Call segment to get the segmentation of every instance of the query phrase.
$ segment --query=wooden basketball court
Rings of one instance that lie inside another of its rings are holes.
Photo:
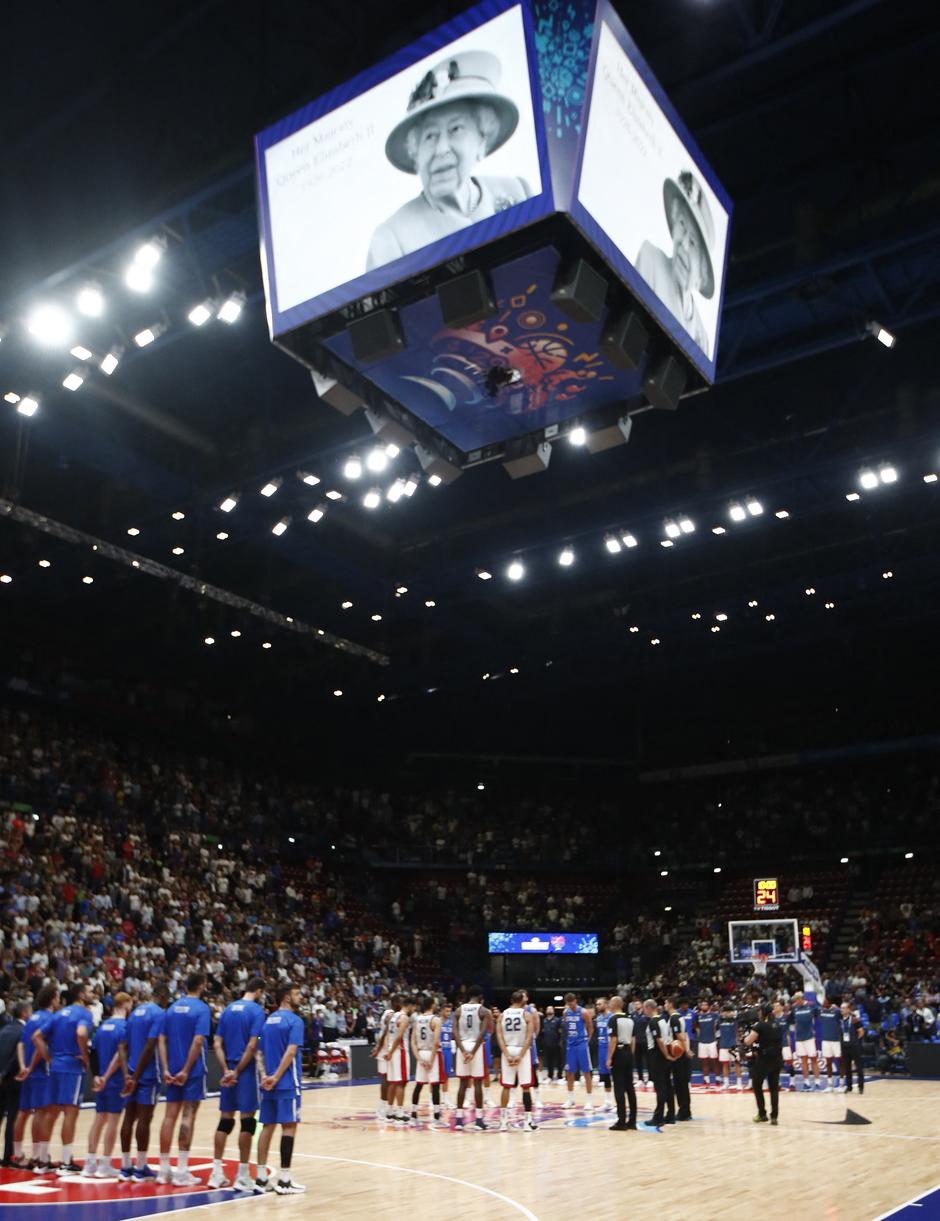
[[[664,1219],[691,1216],[749,1221],[771,1209],[776,1216],[857,1220],[884,1217],[940,1184],[940,1082],[874,1080],[863,1094],[782,1094],[780,1127],[754,1124],[751,1094],[696,1093],[693,1097],[694,1121],[657,1131],[609,1132],[612,1115],[560,1110],[565,1088],[544,1085],[541,1127],[538,1133],[397,1128],[376,1120],[377,1085],[333,1086],[305,1091],[293,1175],[309,1189],[302,1197],[232,1197],[210,1205],[219,1219],[281,1216],[292,1219],[343,1217],[344,1221],[369,1221],[383,1213],[396,1217],[458,1215],[465,1221],[568,1221],[572,1215],[596,1217],[622,1207],[633,1216]],[[207,1176],[218,1105],[212,1098],[200,1107],[192,1158],[198,1176]],[[925,1218],[940,1215],[940,1195],[898,1215]],[[75,1149],[80,1161],[91,1113],[83,1110]],[[652,1113],[653,1093],[639,1092],[640,1120]],[[84,1219],[96,1216],[93,1186],[80,1212]],[[3,1194],[0,1214],[16,1215],[13,1198]],[[847,1106],[871,1123],[845,1124]],[[29,1215],[39,1221],[45,1210],[37,1200]],[[186,1209],[204,1204],[197,1195],[186,1200]],[[226,1151],[228,1159],[236,1153],[233,1136]]]

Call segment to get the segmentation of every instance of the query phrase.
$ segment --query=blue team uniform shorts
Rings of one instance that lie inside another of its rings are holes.
[[[580,1043],[567,1045],[565,1072],[574,1073],[580,1070],[584,1074],[591,1074],[592,1068],[588,1043],[585,1041]]]
[[[79,1106],[82,1100],[84,1085],[84,1072],[52,1071],[50,1075],[49,1104],[59,1106]]]
[[[122,1097],[121,1090],[124,1080],[119,1078],[117,1086],[113,1086],[113,1077],[104,1090],[95,1096],[95,1109],[97,1114],[120,1114],[123,1110],[127,1100]]]
[[[242,1072],[233,1086],[220,1087],[219,1107],[221,1113],[231,1113],[238,1112],[243,1113],[256,1112],[259,1107],[259,1088],[257,1074],[254,1066],[249,1065]]]
[[[125,1100],[125,1104],[134,1103],[144,1106],[156,1106],[159,1096],[160,1082],[155,1078],[150,1080],[139,1082],[135,1091]]]
[[[167,1103],[178,1102],[191,1102],[204,1100],[206,1096],[206,1075],[202,1073],[195,1073],[191,1072],[185,1083],[181,1086],[166,1084],[165,1089],[165,1099]]]
[[[450,1077],[454,1076],[454,1068],[453,1049],[450,1047],[441,1047],[441,1054],[443,1059],[444,1069],[446,1076]]]
[[[32,1072],[21,1085],[18,1109],[25,1112],[40,1109],[48,1105],[50,1098],[50,1078],[48,1074],[38,1069]]]
[[[299,1093],[277,1093],[270,1091],[261,1091],[260,1118],[262,1125],[275,1124],[295,1123],[300,1120],[301,1097]]]

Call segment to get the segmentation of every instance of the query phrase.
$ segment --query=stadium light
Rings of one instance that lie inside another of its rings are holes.
[[[581,446],[585,445],[587,438],[586,430],[582,426],[577,426],[569,432],[568,437],[569,442],[575,446]]]
[[[371,510],[378,508],[381,502],[381,494],[378,489],[372,487],[365,495],[362,502],[364,507]]]
[[[76,298],[76,307],[79,313],[87,317],[100,317],[104,310],[104,298],[99,289],[90,284],[79,291]]]
[[[234,629],[230,631],[230,636],[235,639],[241,638],[241,633],[239,629]]]
[[[892,484],[897,482],[898,476],[896,468],[892,464],[884,463],[879,467],[879,475],[880,479],[883,484]]]
[[[217,540],[221,541],[225,541],[229,538],[229,534],[224,531],[219,531],[215,536]]]
[[[924,475],[923,478],[923,482],[928,484],[937,482],[938,478],[937,474],[932,472]]]
[[[782,509],[775,512],[775,517],[780,520],[785,520],[789,518],[790,514],[786,509]]]
[[[81,345],[76,345],[70,349],[70,354],[80,361],[88,361],[92,359],[92,352],[88,349]]]
[[[204,644],[208,646],[214,645],[215,639],[211,636],[207,636],[204,640]]]
[[[185,513],[180,510],[175,510],[171,515],[172,519],[176,521],[181,521],[185,519]]]
[[[63,387],[70,391],[77,391],[84,383],[84,378],[79,372],[72,372],[65,377],[62,382]]]
[[[608,533],[605,537],[605,547],[610,554],[619,554],[623,548],[620,541],[613,533]]]
[[[726,529],[722,526],[719,525],[712,528],[712,533],[717,536],[722,535],[726,533]]]
[[[882,573],[882,579],[887,580],[893,578],[893,570],[887,570]]]
[[[127,534],[132,537],[137,537],[140,533],[139,528],[131,526],[127,530]]]
[[[716,613],[715,617],[718,622],[725,622],[728,618],[727,614],[723,612],[718,612],[720,613]]]
[[[225,513],[229,513],[234,510],[238,503],[238,497],[234,494],[230,494],[223,499],[219,506],[220,510]]]
[[[664,524],[665,532],[668,538],[672,540],[679,538],[682,532],[679,525],[674,521],[668,518]]]
[[[352,601],[346,600],[341,603],[341,609],[346,610],[351,609],[354,605]]]
[[[150,291],[153,286],[153,274],[151,269],[133,261],[125,271],[125,283],[132,291],[143,294]]]
[[[840,863],[843,864],[848,864],[850,859],[846,856],[844,856],[840,858]]]
[[[346,479],[352,480],[356,480],[360,478],[362,474],[362,463],[358,456],[352,455],[346,462],[343,468],[343,474]]]
[[[665,548],[670,548],[674,546],[673,540],[668,538],[666,539],[660,540],[660,545]]]
[[[390,503],[396,503],[401,499],[404,494],[405,485],[404,480],[399,478],[395,480],[386,492],[386,497]]]
[[[765,615],[765,620],[768,622],[775,622],[775,616],[772,612]]]
[[[178,545],[171,549],[174,556],[179,556],[184,554],[184,548]]]
[[[573,550],[570,546],[566,546],[559,554],[558,559],[558,564],[563,567],[569,567],[575,562],[575,554]]]
[[[525,570],[524,566],[520,560],[513,560],[509,565],[506,571],[507,578],[515,583],[522,580],[525,574]]]
[[[20,399],[16,407],[17,412],[22,415],[28,417],[34,416],[38,410],[40,402],[31,396],[27,396]]]
[[[718,874],[722,873],[722,867],[718,866],[717,866],[713,868],[713,873]]]
[[[492,573],[484,569],[477,569],[475,574],[481,581],[488,581],[492,579]]]
[[[740,522],[745,520],[747,515],[745,508],[740,504],[736,502],[729,507],[729,515],[731,519],[736,522]]]
[[[151,328],[145,328],[134,335],[134,342],[137,346],[142,348],[147,346],[154,342],[157,337],[156,332]]]
[[[866,490],[871,490],[877,487],[879,482],[877,474],[869,468],[863,468],[859,475],[859,483],[862,488]]]
[[[45,559],[38,560],[38,566],[44,569],[47,569],[51,567],[51,562]]]
[[[203,326],[212,316],[212,312],[208,304],[204,303],[199,303],[190,310],[187,316],[190,323],[197,328]]]
[[[437,487],[441,485],[443,481],[440,475],[433,474],[428,477],[428,484],[432,487]]]
[[[661,856],[661,850],[654,850],[653,855],[657,858]]]
[[[859,493],[853,491],[846,494],[845,499],[850,502],[855,502],[860,500],[860,496]]]
[[[266,482],[260,490],[260,495],[270,499],[280,488],[282,481],[279,477]]]
[[[904,853],[904,859],[908,860],[913,859],[914,853],[910,851]]]
[[[230,325],[237,321],[241,314],[245,303],[245,298],[243,294],[239,293],[235,293],[228,297],[221,305],[216,315],[219,320]]]
[[[710,627],[711,633],[720,633],[721,629],[719,625],[715,624]]]
[[[693,612],[691,616],[692,620],[695,621],[700,620],[702,616],[700,612]]]
[[[315,524],[319,522],[324,516],[324,510],[320,507],[314,507],[307,516],[307,520]]]
[[[747,500],[746,507],[749,514],[753,516],[760,516],[763,512],[763,505],[756,499],[752,497]]]
[[[16,405],[20,400],[21,396],[14,392],[10,391],[4,394],[4,401],[12,405]]]
[[[107,376],[111,376],[117,367],[119,362],[119,355],[116,351],[112,350],[102,360],[99,365],[101,372]]]
[[[337,688],[333,690],[333,696],[337,698],[342,697],[343,693],[342,689]]]
[[[328,490],[325,494],[327,498],[333,501],[337,501],[342,500],[342,493],[336,490]]]
[[[290,518],[284,517],[277,522],[272,528],[271,532],[276,536],[281,537],[286,531],[290,523]]]
[[[758,607],[758,601],[754,599],[748,601],[748,607],[752,609]]]
[[[0,574],[0,583],[5,584],[12,584],[13,578],[9,574],[3,573],[5,574]]]
[[[261,645],[262,649],[268,650],[272,648],[272,644],[268,641],[264,641]]]
[[[27,320],[27,330],[39,343],[52,347],[63,347],[68,344],[72,333],[72,322],[65,310],[54,304],[46,304],[36,308]]]
[[[632,533],[626,532],[621,535],[621,540],[626,548],[632,549],[638,546],[638,541]]]
[[[687,516],[681,516],[678,523],[681,533],[690,534],[695,531],[695,526],[691,519]]]
[[[306,486],[317,486],[321,482],[318,476],[311,473],[303,471],[298,471],[298,477]]]
[[[86,575],[81,578],[83,584],[90,585],[94,583],[94,578],[89,575]]]
[[[372,622],[382,622],[382,615],[379,613],[374,613],[371,617]]]
[[[143,268],[152,269],[159,263],[163,252],[163,243],[158,240],[151,240],[138,248],[133,257],[133,263]]]
[[[639,629],[638,625],[631,625],[628,630],[631,634],[635,634],[639,633]]]
[[[385,447],[385,454],[389,460],[394,460],[401,452],[400,446],[393,443],[388,443]]]
[[[404,495],[409,498],[413,495],[416,490],[418,485],[417,480],[413,477],[410,476],[405,479],[404,488]]]
[[[426,608],[431,609],[436,608],[436,601],[432,599],[427,599],[424,604]]]
[[[887,348],[890,349],[894,347],[896,343],[896,336],[875,320],[869,323],[867,328],[870,334],[880,343]]]
[[[375,448],[369,451],[366,460],[366,467],[373,473],[383,473],[387,468],[389,460],[384,448]]]
[[[668,870],[664,869],[660,871],[660,877],[664,877],[668,876]]]

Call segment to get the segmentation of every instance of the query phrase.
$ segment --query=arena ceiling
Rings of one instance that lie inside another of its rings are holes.
[[[251,139],[256,130],[460,10],[461,4],[205,4],[101,5],[85,25],[63,4],[37,15],[20,6],[8,18],[18,63],[0,118],[7,187],[0,202],[0,391],[37,395],[42,409],[28,421],[0,401],[0,492],[5,501],[85,533],[85,542],[68,541],[20,520],[0,524],[5,669],[42,637],[48,678],[65,660],[74,671],[153,673],[212,697],[221,717],[282,706],[394,733],[408,745],[445,749],[461,716],[460,745],[488,750],[527,723],[518,749],[554,751],[564,735],[580,749],[639,750],[640,721],[623,717],[623,702],[703,721],[702,685],[747,680],[756,657],[781,676],[853,673],[883,663],[879,684],[929,641],[940,571],[935,541],[940,520],[940,356],[935,337],[940,308],[938,90],[930,88],[940,29],[928,3],[690,0],[618,5],[623,19],[736,202],[717,387],[675,412],[640,416],[629,446],[598,455],[559,445],[547,473],[513,483],[498,465],[370,512],[342,472],[347,459],[370,448],[365,424],[319,405],[302,370],[267,342],[257,249]],[[64,297],[92,279],[111,295],[112,311],[76,338],[96,349],[125,348],[118,371],[70,393],[59,384],[68,369],[30,342],[21,325],[35,305]],[[150,294],[127,295],[120,280],[136,246],[162,233],[169,244]],[[245,308],[234,325],[190,326],[185,313],[204,295],[244,294]],[[573,708],[616,706],[619,714],[566,725],[538,720],[549,694]],[[107,557],[95,539],[190,577],[194,590]],[[208,583],[296,621],[292,629],[198,591]],[[696,529],[664,548],[664,521],[686,514]],[[764,511],[735,523],[729,507],[752,496]],[[612,555],[604,541],[627,530],[641,545]],[[898,336],[890,351],[870,335],[872,321]],[[402,454],[381,483],[418,467]],[[159,335],[141,350],[129,338],[146,326]],[[510,582],[505,568],[518,557],[526,578]],[[217,507],[232,492],[240,501],[229,515]],[[863,468],[875,472],[877,488],[860,487]]]

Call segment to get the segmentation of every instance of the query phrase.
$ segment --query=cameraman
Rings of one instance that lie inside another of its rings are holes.
[[[767,1122],[762,1083],[767,1080],[771,1104],[770,1123],[776,1127],[778,1123],[779,1099],[779,1080],[782,1063],[782,1031],[773,1018],[773,1004],[765,1003],[760,1008],[760,1019],[743,1039],[745,1047],[754,1049],[755,1054],[751,1064],[751,1082],[759,1113],[754,1119],[755,1123]]]

